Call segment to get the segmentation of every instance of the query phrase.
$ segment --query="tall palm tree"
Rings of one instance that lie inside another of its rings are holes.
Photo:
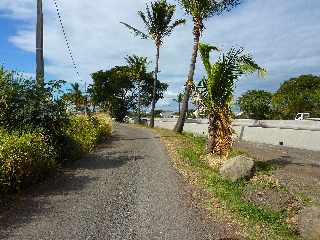
[[[195,102],[203,111],[208,116],[209,122],[208,130],[209,136],[207,147],[207,152],[216,154],[222,156],[227,156],[232,145],[231,108],[233,96],[234,84],[241,75],[258,71],[259,75],[262,76],[266,74],[266,70],[257,65],[250,54],[245,54],[243,48],[237,49],[233,48],[226,53],[221,55],[215,63],[211,64],[209,59],[211,50],[216,50],[218,48],[200,43],[200,49],[201,57],[207,73],[207,77],[200,82],[195,92],[196,97]]]
[[[181,133],[183,130],[185,120],[188,109],[188,102],[190,97],[193,80],[195,69],[198,53],[199,43],[201,35],[205,27],[204,25],[204,21],[215,15],[218,15],[225,11],[228,11],[239,4],[241,0],[178,0],[178,1],[187,14],[191,16],[193,20],[194,27],[193,28],[194,41],[191,60],[187,81],[185,85],[185,92],[180,115],[174,130]]]
[[[126,23],[122,22],[121,23],[131,30],[137,36],[139,36],[143,39],[150,39],[154,41],[156,48],[156,56],[155,77],[153,86],[153,90],[151,110],[151,116],[150,127],[154,127],[154,112],[156,101],[156,91],[158,76],[159,68],[160,48],[162,45],[165,37],[170,35],[176,27],[185,23],[185,19],[173,20],[173,16],[176,9],[175,5],[168,4],[166,0],[158,0],[151,3],[149,8],[148,4],[145,13],[139,10],[138,14],[142,20],[145,25],[145,29],[147,32],[145,33],[133,27]]]
[[[184,97],[183,93],[180,93],[178,94],[176,99],[173,99],[174,101],[178,103],[178,106],[179,114],[180,116],[181,108],[181,103],[183,99],[183,95]]]

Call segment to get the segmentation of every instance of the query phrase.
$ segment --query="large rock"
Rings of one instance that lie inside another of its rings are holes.
[[[234,181],[244,178],[247,179],[254,175],[254,160],[245,156],[241,155],[230,159],[226,161],[222,167],[220,169],[220,174],[225,178]]]
[[[300,234],[304,239],[309,240],[319,240],[320,238],[320,207],[316,207],[312,206],[314,207],[307,207],[302,210],[299,214],[298,219],[298,229]]]

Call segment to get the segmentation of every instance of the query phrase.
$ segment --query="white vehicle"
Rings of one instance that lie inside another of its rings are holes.
[[[298,113],[295,118],[295,120],[304,120],[310,118],[310,113]]]

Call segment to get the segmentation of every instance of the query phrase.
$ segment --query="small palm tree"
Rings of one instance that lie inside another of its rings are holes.
[[[188,109],[188,103],[190,96],[191,92],[191,88],[193,84],[193,80],[197,58],[200,38],[202,33],[204,29],[204,21],[215,15],[218,15],[225,11],[229,11],[240,3],[240,0],[178,0],[178,1],[187,14],[193,18],[194,27],[193,28],[194,41],[192,54],[191,63],[186,84],[184,98],[182,104],[181,114],[180,115],[174,130],[181,133],[183,130],[185,120]]]
[[[63,98],[67,101],[72,103],[75,107],[76,110],[79,111],[81,110],[82,106],[85,102],[85,99],[83,95],[82,96],[82,91],[81,91],[79,83],[74,83],[72,84],[71,85],[71,89],[69,89],[69,93],[65,94]]]
[[[260,76],[266,75],[266,70],[257,65],[253,59],[249,54],[245,54],[243,48],[237,49],[233,48],[226,53],[221,55],[215,64],[211,64],[209,59],[211,50],[216,50],[218,48],[200,43],[200,51],[203,63],[207,73],[207,77],[202,80],[196,88],[194,102],[207,114],[209,121],[209,125],[208,129],[209,137],[207,147],[207,153],[214,153],[221,156],[227,156],[232,145],[232,141],[231,112],[232,99],[235,81],[242,75],[248,73],[258,72]]]
[[[174,101],[178,103],[178,106],[179,114],[180,116],[181,108],[181,103],[183,99],[183,93],[180,93],[178,94],[176,99],[173,99]]]
[[[139,36],[143,39],[150,39],[154,41],[156,48],[156,57],[155,76],[153,88],[152,102],[151,111],[151,117],[150,126],[154,128],[154,112],[156,101],[156,88],[158,77],[159,68],[160,48],[162,45],[165,37],[170,35],[176,27],[185,23],[185,19],[173,20],[173,16],[176,9],[175,5],[168,4],[165,0],[158,0],[151,3],[150,8],[147,4],[146,13],[139,11],[138,14],[144,23],[147,34],[133,27],[126,23],[122,22],[121,23],[131,30],[137,36]]]

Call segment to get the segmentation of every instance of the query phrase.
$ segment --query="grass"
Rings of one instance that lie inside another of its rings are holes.
[[[221,177],[217,169],[213,169],[200,157],[203,156],[206,142],[205,138],[195,136],[188,134],[176,134],[169,130],[157,129],[157,131],[168,146],[170,146],[169,152],[174,155],[173,157],[178,164],[174,164],[180,169],[191,174],[196,174],[201,186],[210,192],[223,208],[241,223],[246,223],[248,227],[246,229],[249,233],[249,239],[264,239],[263,234],[268,239],[299,239],[290,225],[285,223],[287,213],[283,211],[277,212],[254,205],[243,200],[242,196],[245,190],[251,183],[247,181],[243,180],[232,182]],[[272,163],[258,162],[256,168],[258,175],[267,174],[276,169],[276,165]],[[244,153],[233,150],[230,155],[232,157]]]
[[[261,174],[268,174],[273,171],[277,169],[278,167],[278,165],[276,163],[268,161],[269,162],[263,161],[257,161],[255,164],[256,170]]]

